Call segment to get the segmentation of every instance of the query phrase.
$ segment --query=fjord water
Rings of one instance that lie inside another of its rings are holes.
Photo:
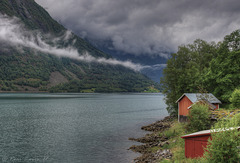
[[[109,162],[123,163],[132,162],[133,158],[139,155],[127,149],[132,145],[138,143],[127,140],[130,137],[138,137],[142,136],[146,133],[140,129],[142,125],[146,125],[161,119],[167,116],[166,106],[163,100],[164,96],[161,94],[142,94],[138,93],[128,94],[12,94],[4,93],[0,95],[0,162],[22,162],[31,163],[35,162],[64,163],[111,163]]]

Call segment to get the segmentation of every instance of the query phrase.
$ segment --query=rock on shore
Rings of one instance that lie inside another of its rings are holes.
[[[160,149],[154,152],[151,149],[154,147],[162,147],[166,144],[169,144],[168,139],[168,138],[163,135],[160,135],[159,132],[163,132],[165,130],[170,128],[172,123],[173,123],[174,118],[170,116],[166,117],[162,120],[156,122],[152,124],[145,126],[144,125],[141,129],[143,130],[153,132],[149,134],[147,134],[143,137],[139,138],[129,138],[129,140],[140,142],[145,144],[135,146],[137,145],[130,146],[132,147],[128,148],[135,152],[138,152],[142,154],[140,157],[134,159],[134,162],[137,163],[154,163],[164,158],[170,159],[172,156],[172,154],[170,150],[166,149]]]

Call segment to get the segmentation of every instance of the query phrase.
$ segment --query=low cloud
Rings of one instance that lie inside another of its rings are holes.
[[[143,69],[146,69],[157,70],[165,68],[167,65],[168,64],[154,64],[156,65],[151,65],[143,66],[142,70]]]
[[[120,65],[125,67],[130,68],[136,71],[139,71],[144,68],[142,65],[133,63],[130,61],[120,61],[115,59],[97,58],[94,57],[90,55],[87,51],[83,54],[79,54],[78,50],[75,48],[71,46],[64,48],[59,48],[56,46],[49,45],[49,44],[45,42],[40,32],[34,31],[34,33],[30,32],[24,28],[17,18],[10,18],[4,15],[0,15],[0,40],[2,43],[17,47],[21,46],[31,48],[38,51],[45,53],[51,54],[60,57],[66,57],[77,60],[92,63],[90,62],[102,63],[100,64]],[[68,40],[72,35],[71,31],[67,31],[61,38],[52,38],[53,42],[57,42],[60,39]]]
[[[109,48],[113,48],[124,53],[129,53],[139,55],[159,55],[166,56],[165,51],[176,52],[178,45],[191,43],[198,38],[208,41],[221,41],[224,36],[239,28],[240,24],[240,4],[238,0],[203,0],[199,1],[187,0],[129,0],[66,0],[35,0],[41,5],[48,8],[47,9],[54,18],[76,33],[94,42],[99,43],[106,41],[110,42]]]

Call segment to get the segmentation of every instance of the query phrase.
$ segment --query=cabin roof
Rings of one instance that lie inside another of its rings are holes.
[[[198,101],[194,103],[190,106],[187,108],[189,109],[193,107],[195,105],[199,103],[201,103],[205,104],[211,109],[215,110],[216,108],[217,107],[208,101],[206,100],[198,100]]]
[[[205,130],[197,132],[182,136],[181,138],[195,137],[207,135],[210,135],[211,133],[211,131],[209,130]]]
[[[204,130],[197,132],[182,136],[181,138],[186,138],[195,137],[204,136],[211,135],[211,131],[215,133],[218,132],[231,130],[236,129],[240,130],[238,129],[240,129],[240,125],[239,127],[232,127],[225,129],[220,129],[208,130]]]
[[[187,96],[189,100],[193,103],[194,103],[200,100],[205,100],[213,104],[214,103],[221,104],[221,101],[216,98],[212,93],[184,93],[176,102],[176,103],[180,101],[184,96]]]

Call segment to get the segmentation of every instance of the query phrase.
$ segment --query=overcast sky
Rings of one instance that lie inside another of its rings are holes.
[[[162,51],[176,51],[178,46],[184,44],[192,43],[195,39],[200,38],[209,41],[221,41],[225,35],[229,34],[233,31],[240,28],[240,1],[236,0],[37,0],[35,1],[45,8],[50,14],[54,18],[76,34],[94,41],[110,41],[115,49],[123,52],[132,53],[138,55],[144,54],[147,55],[152,55],[161,54]]]

